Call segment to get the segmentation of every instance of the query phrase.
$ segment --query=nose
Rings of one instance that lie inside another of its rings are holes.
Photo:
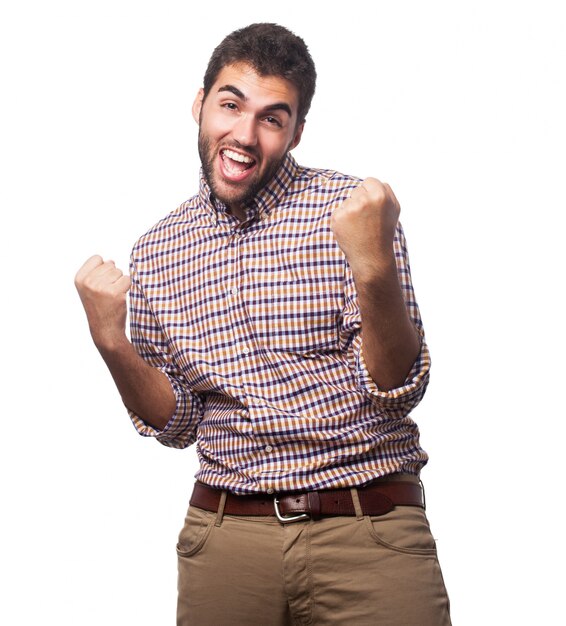
[[[238,119],[233,130],[234,139],[244,146],[253,146],[257,144],[257,136],[256,121],[253,115],[243,113]]]

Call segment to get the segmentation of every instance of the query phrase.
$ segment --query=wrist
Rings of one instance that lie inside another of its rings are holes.
[[[355,282],[358,287],[365,286],[370,287],[380,285],[391,281],[394,284],[398,284],[397,268],[393,252],[390,254],[385,254],[375,255],[370,258],[362,259],[349,263]]]
[[[131,344],[124,331],[123,330],[112,332],[99,332],[91,330],[91,334],[93,341],[99,352],[103,355],[108,355],[122,352],[131,348]]]

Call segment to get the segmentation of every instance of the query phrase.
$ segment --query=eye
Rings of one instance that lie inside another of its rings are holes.
[[[270,116],[268,116],[264,118],[266,122],[270,125],[275,125],[273,126],[281,127],[282,125],[280,121],[276,117]]]
[[[221,105],[222,107],[227,109],[230,110],[237,110],[237,105],[233,102],[228,102]]]

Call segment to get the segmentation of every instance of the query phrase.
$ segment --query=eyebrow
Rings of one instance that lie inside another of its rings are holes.
[[[223,86],[219,87],[218,92],[229,92],[233,94],[240,99],[244,101],[248,101],[248,97],[239,89],[233,85],[228,84]],[[266,111],[285,111],[292,118],[292,111],[290,106],[285,102],[278,102],[267,106],[264,110]]]

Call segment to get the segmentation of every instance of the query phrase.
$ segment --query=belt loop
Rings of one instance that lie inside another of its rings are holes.
[[[351,495],[356,515],[358,521],[363,519],[364,515],[361,506],[357,489],[354,487],[350,489]]]
[[[421,488],[423,500],[423,508],[426,512],[426,497],[425,488],[423,483],[422,480],[421,481],[419,477],[419,483]]]
[[[227,491],[222,491],[217,511],[215,526],[219,527],[221,525],[223,517],[225,505],[227,497]]]

